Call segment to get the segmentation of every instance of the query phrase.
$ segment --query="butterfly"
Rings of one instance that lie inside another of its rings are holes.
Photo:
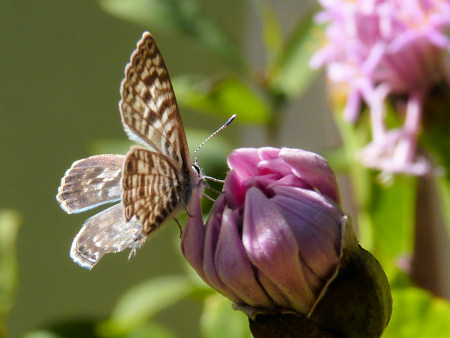
[[[82,212],[106,203],[119,202],[85,221],[81,229],[73,241],[70,253],[71,258],[81,266],[89,269],[93,268],[105,254],[123,251],[127,248],[131,248],[130,256],[143,244],[149,235],[187,206],[194,191],[201,190],[204,177],[196,162],[191,163],[185,132],[168,72],[160,52],[152,35],[145,31],[125,69],[125,77],[121,84],[119,107],[123,126],[130,139],[141,145],[132,147],[126,155],[97,155],[74,162],[62,178],[57,197],[62,209],[68,213]]]

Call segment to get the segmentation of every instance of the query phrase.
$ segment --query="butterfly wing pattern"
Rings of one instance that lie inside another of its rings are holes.
[[[119,103],[122,123],[130,139],[138,142],[143,146],[133,146],[126,155],[98,155],[75,162],[62,179],[57,198],[62,208],[68,213],[84,211],[102,204],[120,200],[119,204],[112,206],[88,219],[73,241],[71,252],[72,259],[82,266],[91,269],[105,253],[119,252],[130,247],[132,254],[144,243],[148,235],[157,229],[180,210],[187,207],[193,190],[202,186],[203,178],[200,170],[191,164],[187,142],[181,118],[168,72],[161,55],[151,34],[145,32],[131,56],[130,63],[126,66],[124,79],[121,85],[121,99]]]
[[[70,214],[82,212],[98,206],[105,203],[117,201],[121,198],[120,182],[122,177],[122,169],[125,158],[123,155],[97,155],[74,162],[69,170],[67,170],[61,182],[57,197],[63,210]]]

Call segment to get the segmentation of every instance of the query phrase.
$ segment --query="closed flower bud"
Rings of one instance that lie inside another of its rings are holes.
[[[298,149],[259,148],[261,149],[236,149],[228,158],[228,164],[231,170],[225,180],[223,192],[217,199],[205,225],[202,220],[199,196],[194,196],[189,207],[190,216],[183,233],[181,246],[184,256],[206,283],[234,302],[234,307],[245,312],[251,319],[253,334],[258,331],[258,321],[263,316],[291,316],[302,321],[318,320],[307,324],[328,328],[324,321],[336,319],[327,312],[332,308],[336,310],[336,296],[334,292],[331,307],[324,303],[328,289],[339,275],[343,258],[354,257],[353,252],[360,250],[347,217],[341,210],[337,185],[334,174],[325,159],[316,154]],[[334,321],[329,328],[334,332],[345,332],[337,330]],[[388,287],[384,274],[381,270],[384,283]],[[385,319],[381,330],[388,324]],[[269,334],[263,330],[261,337]]]

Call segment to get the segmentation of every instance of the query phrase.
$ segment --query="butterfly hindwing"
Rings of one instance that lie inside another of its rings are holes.
[[[72,259],[80,265],[90,269],[101,259],[103,255],[109,253],[120,252],[127,248],[131,248],[134,250],[140,246],[146,238],[141,236],[142,227],[139,222],[135,221],[126,222],[124,218],[123,206],[119,203],[93,216],[87,220],[73,241],[70,254]]]
[[[143,234],[146,235],[157,228],[180,206],[187,202],[183,200],[185,194],[185,190],[191,189],[189,182],[189,172],[183,172],[176,162],[161,154],[146,149],[141,147],[133,147],[127,155],[124,166],[125,174],[122,181],[122,202],[124,206],[126,220],[130,220],[134,216],[140,221],[143,227]]]

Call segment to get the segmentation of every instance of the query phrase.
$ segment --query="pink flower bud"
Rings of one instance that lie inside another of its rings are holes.
[[[297,149],[262,148],[258,149],[237,149],[228,157],[228,164],[231,169],[225,181],[223,194],[219,195],[205,227],[202,222],[199,198],[194,198],[189,210],[194,217],[189,218],[183,234],[182,249],[186,258],[199,274],[209,285],[240,305],[258,308],[289,310],[305,314],[309,312],[326,282],[334,273],[339,263],[341,236],[341,226],[344,215],[339,206],[339,196],[335,177],[325,159],[313,153]]]

